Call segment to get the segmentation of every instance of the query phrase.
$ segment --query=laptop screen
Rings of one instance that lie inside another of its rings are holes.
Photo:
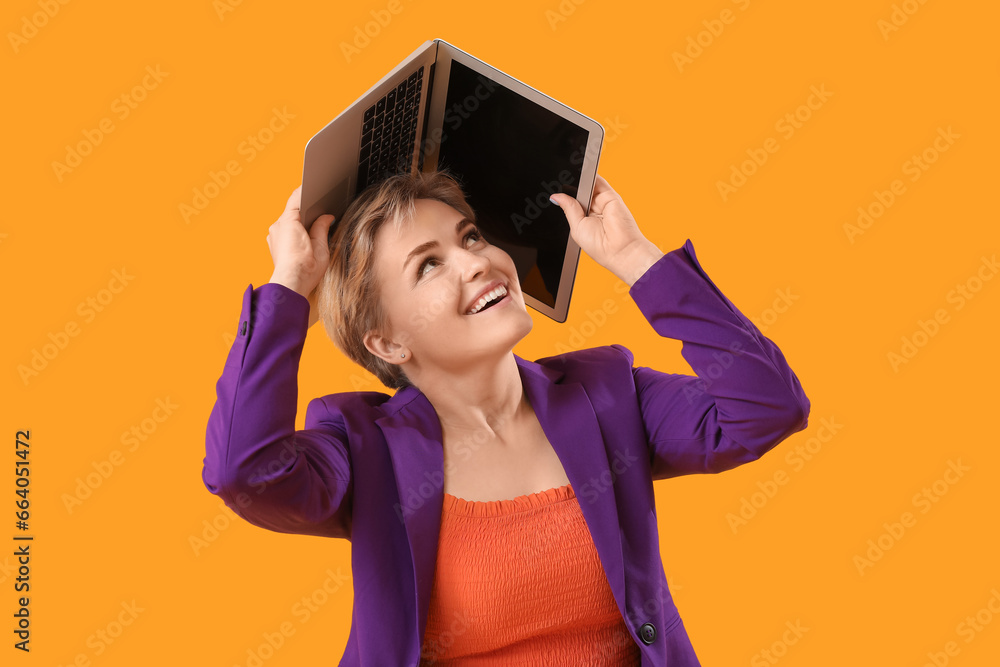
[[[575,197],[579,186],[589,132],[460,63],[452,60],[438,162],[438,169],[447,169],[458,178],[477,217],[477,224],[489,242],[504,249],[514,261],[523,292],[554,308],[569,237],[569,226],[562,211],[548,200],[549,193],[563,192]]]

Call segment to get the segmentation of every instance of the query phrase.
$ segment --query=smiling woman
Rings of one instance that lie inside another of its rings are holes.
[[[367,346],[365,334],[369,332],[388,332],[405,321],[414,333],[424,332],[430,319],[443,306],[446,294],[441,291],[455,285],[438,285],[437,301],[427,300],[404,317],[390,318],[391,309],[383,300],[379,287],[385,286],[396,296],[412,303],[413,290],[428,280],[438,259],[431,251],[444,252],[444,246],[457,246],[466,227],[474,231],[475,213],[467,203],[458,183],[443,170],[430,174],[398,175],[384,181],[380,187],[368,188],[352,202],[330,237],[330,258],[328,267],[317,287],[316,300],[320,318],[329,336],[344,354],[372,373],[387,387],[398,389],[412,383],[397,359],[405,359],[405,350],[397,350],[375,341],[375,352]],[[402,246],[402,239],[417,236],[426,229],[430,236],[408,251],[403,262],[385,266],[385,252],[377,253],[377,248],[391,241],[394,249]],[[392,288],[399,287],[412,293],[403,296]],[[435,213],[444,215],[430,222],[426,218]],[[488,245],[479,237],[474,245]],[[412,228],[416,222],[423,223],[417,231]]]
[[[217,399],[208,423],[203,478],[206,487],[246,521],[271,531],[350,539],[355,593],[351,631],[340,665],[585,664],[696,667],[700,664],[669,590],[660,554],[653,481],[691,473],[716,473],[753,461],[807,425],[810,403],[779,349],[723,295],[698,263],[691,241],[665,255],[643,236],[620,196],[598,175],[590,215],[569,195],[553,194],[580,249],[626,284],[638,309],[660,336],[683,341],[682,354],[693,369],[714,369],[724,357],[725,370],[705,377],[673,374],[635,365],[631,350],[617,343],[529,361],[512,350],[533,328],[512,258],[482,236],[458,182],[443,172],[396,175],[359,194],[329,237],[332,216],[320,216],[307,231],[299,216],[300,189],[295,191],[267,237],[276,268],[269,283],[246,290],[235,342],[217,385]],[[296,430],[298,364],[314,314],[342,351],[396,392],[338,392],[309,401],[303,430]]]

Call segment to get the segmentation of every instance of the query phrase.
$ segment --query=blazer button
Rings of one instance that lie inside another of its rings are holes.
[[[656,635],[656,628],[652,624],[647,622],[640,627],[639,632],[640,639],[647,645],[651,644],[655,641]]]
[[[247,327],[247,322],[243,321],[240,327],[239,334],[241,335],[245,335]]]

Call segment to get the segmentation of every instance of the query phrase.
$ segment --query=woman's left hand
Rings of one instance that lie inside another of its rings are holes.
[[[616,274],[630,285],[663,254],[658,248],[643,235],[621,197],[604,178],[597,174],[590,215],[585,216],[581,204],[572,196],[562,193],[553,194],[550,198],[562,209],[569,223],[571,236],[584,252],[602,266]]]

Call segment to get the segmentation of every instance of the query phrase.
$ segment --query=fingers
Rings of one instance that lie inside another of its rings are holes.
[[[596,177],[594,195],[591,206],[591,209],[597,213],[601,213],[606,205],[610,202],[616,199],[621,199],[620,195],[615,191],[605,179],[598,174]]]
[[[301,203],[301,185],[299,185],[291,194],[286,203],[285,212],[287,212],[300,209]]]
[[[328,239],[328,232],[336,217],[331,214],[325,214],[316,219],[310,229],[310,236],[313,240],[326,242]]]
[[[554,201],[562,209],[568,220],[571,226],[575,226],[579,221],[585,217],[583,209],[576,199],[564,193],[557,193],[550,196],[550,200]]]
[[[607,180],[603,178],[600,174],[597,174],[595,181],[595,190],[599,189],[606,191],[615,192]]]

